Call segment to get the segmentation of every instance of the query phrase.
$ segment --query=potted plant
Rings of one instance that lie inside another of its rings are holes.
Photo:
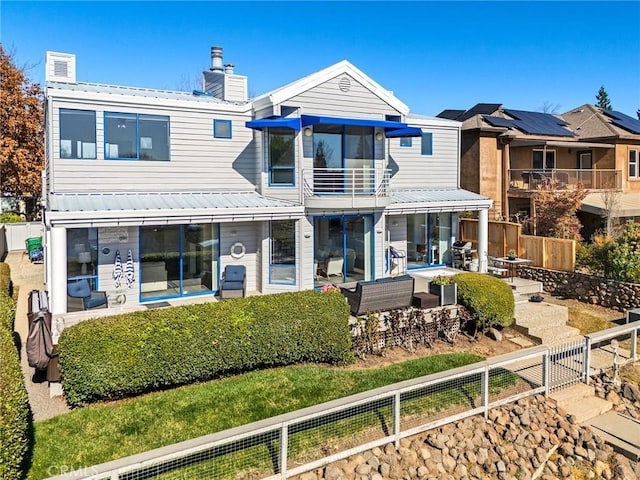
[[[457,285],[452,281],[451,277],[443,275],[438,275],[431,280],[429,284],[429,293],[439,296],[439,302],[440,306],[457,304]]]
[[[539,303],[543,301],[544,299],[544,297],[541,292],[537,292],[537,293],[531,295],[529,299],[530,302],[534,302]]]
[[[507,252],[506,256],[509,260],[513,260],[517,259],[517,252],[514,250],[512,249]]]

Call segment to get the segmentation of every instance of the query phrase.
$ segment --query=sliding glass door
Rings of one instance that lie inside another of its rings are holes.
[[[176,297],[195,294],[210,293],[217,290],[218,253],[218,228],[211,224],[194,224],[190,225],[140,226],[140,283],[142,300]]]
[[[373,256],[372,237],[373,215],[362,215],[360,216],[342,216],[318,217],[314,219],[314,281],[316,288],[328,283],[338,284],[355,282],[361,280],[369,280],[373,278]]]
[[[407,248],[408,268],[451,264],[451,237],[452,229],[451,225],[452,217],[451,213],[425,213],[421,214],[407,215]]]

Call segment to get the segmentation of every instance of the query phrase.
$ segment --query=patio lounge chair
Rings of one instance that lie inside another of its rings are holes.
[[[343,276],[343,272],[344,260],[342,257],[330,257],[327,262],[326,274],[328,281],[332,275],[335,276],[339,275],[341,277]]]
[[[246,267],[243,265],[227,265],[222,275],[220,287],[220,299],[229,298],[233,298],[244,297],[246,292]]]
[[[106,292],[102,291],[92,291],[88,282],[85,278],[80,280],[68,283],[67,288],[68,297],[67,298],[67,311],[80,311],[108,307]]]

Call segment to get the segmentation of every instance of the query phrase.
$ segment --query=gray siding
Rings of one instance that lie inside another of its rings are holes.
[[[421,155],[421,137],[412,138],[412,147],[400,147],[400,139],[389,139],[390,165],[392,171],[391,188],[396,190],[410,188],[454,188],[458,186],[458,142],[459,130],[455,128],[441,127],[432,127],[422,126],[423,131],[433,133],[433,155]]]
[[[253,292],[259,291],[262,287],[260,278],[262,274],[261,266],[262,224],[266,222],[235,222],[220,224],[220,276],[224,272],[225,265],[245,265],[247,274],[247,292]],[[231,246],[240,240],[245,246],[245,255],[239,259],[233,258],[230,254]]]
[[[348,75],[340,75],[324,83],[303,93],[289,99],[285,103],[289,105],[294,105],[302,108],[302,113],[313,115],[323,115],[341,117],[350,117],[368,119],[384,119],[386,114],[391,115],[398,115],[398,112],[372,92]],[[340,91],[340,80],[346,77],[350,80],[350,89],[346,92]]]
[[[57,192],[109,191],[202,191],[218,189],[254,191],[257,180],[257,168],[251,130],[244,126],[250,115],[235,115],[199,109],[183,109],[179,111],[126,104],[92,107],[81,103],[55,102],[52,117],[52,157],[55,163],[52,170],[51,190]],[[145,113],[170,116],[170,161],[104,160],[104,111],[128,113]],[[72,108],[96,111],[97,160],[60,159],[59,108]],[[213,119],[232,120],[232,139],[213,138]]]

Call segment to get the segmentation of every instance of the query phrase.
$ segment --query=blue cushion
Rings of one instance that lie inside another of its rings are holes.
[[[74,282],[67,284],[68,295],[75,298],[85,298],[91,296],[91,292],[89,284],[86,280],[81,280],[83,281]]]
[[[97,296],[91,296],[88,298],[84,298],[84,304],[86,309],[91,309],[106,304],[107,301],[105,297],[101,295]]]
[[[242,290],[243,288],[243,282],[241,281],[227,281],[225,280],[222,285],[221,288],[224,290]]]
[[[242,282],[245,277],[245,265],[237,265],[231,266],[225,266],[225,272],[224,276],[225,282],[229,281],[236,282]]]

